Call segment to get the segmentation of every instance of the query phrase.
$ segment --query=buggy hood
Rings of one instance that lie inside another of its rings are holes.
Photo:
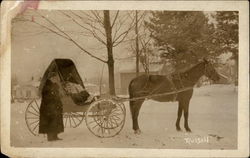
[[[68,59],[54,59],[50,64],[46,70],[44,74],[40,83],[39,90],[39,94],[41,97],[42,90],[45,85],[46,81],[49,79],[49,75],[51,72],[55,72],[60,78],[60,82],[62,83],[66,81],[69,81],[74,83],[79,84],[84,88],[85,88],[81,78],[75,66],[75,65],[72,60]]]

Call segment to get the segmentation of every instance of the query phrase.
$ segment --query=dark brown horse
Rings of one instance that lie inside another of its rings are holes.
[[[211,63],[206,60],[204,60],[188,70],[184,72],[177,73],[171,74],[167,76],[159,75],[142,75],[133,79],[129,85],[129,95],[131,100],[130,103],[130,109],[132,117],[133,123],[133,129],[136,135],[141,133],[138,123],[138,118],[140,109],[145,99],[142,98],[148,98],[157,101],[162,102],[177,101],[179,102],[177,118],[176,124],[176,128],[179,132],[181,130],[180,125],[180,119],[184,110],[184,116],[185,120],[184,125],[186,131],[191,132],[188,124],[189,104],[191,98],[193,94],[193,88],[202,75],[206,76],[214,81],[217,81],[221,78],[214,68]],[[160,95],[165,93],[167,95]],[[169,91],[171,94],[167,94]],[[172,93],[171,92],[176,92]]]

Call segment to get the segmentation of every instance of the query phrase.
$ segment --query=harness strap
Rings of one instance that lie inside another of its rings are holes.
[[[180,73],[177,73],[177,79],[179,80],[180,84],[181,87],[179,88],[184,88],[183,82],[181,78]]]

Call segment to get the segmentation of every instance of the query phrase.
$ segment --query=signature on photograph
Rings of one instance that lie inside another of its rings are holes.
[[[189,138],[191,137],[187,138],[184,138],[185,142],[186,143],[190,145],[193,144],[210,143],[209,142],[209,137],[207,136],[203,136],[205,137],[201,137]]]

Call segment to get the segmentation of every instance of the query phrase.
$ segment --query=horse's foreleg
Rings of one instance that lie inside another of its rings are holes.
[[[176,129],[177,131],[181,131],[180,125],[180,121],[182,114],[183,108],[181,102],[179,101],[178,111],[177,116],[176,125]]]
[[[140,109],[142,105],[143,101],[131,101],[130,104],[130,109],[132,117],[133,129],[135,134],[140,134],[141,132],[140,127],[139,129],[138,118]]]
[[[187,132],[191,132],[191,128],[190,130],[188,123],[189,108],[189,104],[190,100],[189,100],[185,102],[184,109],[184,117],[185,119],[184,126]]]

